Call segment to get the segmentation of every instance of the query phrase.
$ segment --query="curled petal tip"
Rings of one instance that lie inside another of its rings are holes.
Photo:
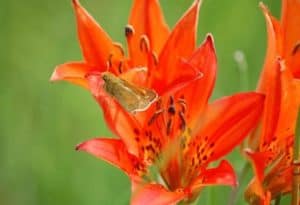
[[[55,69],[50,78],[50,82],[52,82],[56,81],[61,80],[61,78],[57,71],[55,70],[57,69]]]
[[[194,3],[197,4],[201,4],[202,0],[195,0]]]
[[[206,36],[206,40],[204,41],[208,42],[208,44],[212,47],[210,48],[214,48],[212,49],[215,50],[214,41],[213,35],[210,33],[209,32]]]
[[[72,4],[75,6],[78,6],[80,4],[78,0],[72,0]]]
[[[248,148],[247,148],[244,149],[245,154],[250,155],[254,152],[250,149]]]
[[[75,148],[76,151],[80,151],[84,149],[83,148],[84,143],[79,143],[81,144],[77,144]]]
[[[208,40],[213,42],[214,41],[212,33],[207,33],[206,38]]]
[[[269,13],[268,7],[262,2],[259,2],[259,6],[265,14]]]

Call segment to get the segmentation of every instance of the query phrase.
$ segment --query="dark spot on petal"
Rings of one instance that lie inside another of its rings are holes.
[[[135,129],[133,130],[136,135],[140,135],[140,133],[138,129],[137,128],[133,128]]]

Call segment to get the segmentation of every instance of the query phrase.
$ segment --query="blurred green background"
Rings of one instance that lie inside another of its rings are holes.
[[[77,40],[75,22],[70,0],[14,0],[6,1],[2,0],[0,8],[0,31],[1,47],[0,51],[1,73],[0,89],[1,95],[0,105],[1,110],[0,137],[0,205],[42,205],[65,204],[88,205],[111,204],[129,204],[130,187],[128,178],[120,171],[106,163],[84,153],[75,153],[74,148],[77,143],[96,136],[109,136],[110,134],[103,122],[101,111],[88,92],[76,86],[62,82],[55,84],[49,82],[50,75],[56,65],[72,60],[81,60],[81,54]],[[266,38],[264,17],[258,6],[259,0],[232,0],[228,1],[212,0],[204,0],[200,12],[198,39],[199,44],[209,31],[214,35],[218,58],[218,70],[217,82],[213,98],[231,94],[235,92],[254,89],[264,59]],[[124,43],[124,37],[123,32],[131,5],[131,0],[81,0],[82,5],[89,11],[115,40]],[[191,4],[192,0],[160,0],[168,23],[172,27],[182,14]],[[198,204],[226,204],[230,188],[213,187],[206,189],[200,199]],[[247,74],[241,74],[233,56],[238,49],[244,53],[248,66]],[[280,12],[280,0],[266,0],[265,2],[269,7],[274,15],[278,17]],[[236,152],[229,157],[238,171],[242,167],[243,159]],[[244,204],[241,199],[238,204]]]

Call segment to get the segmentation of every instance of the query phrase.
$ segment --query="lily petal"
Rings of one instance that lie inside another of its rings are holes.
[[[281,49],[282,43],[281,34],[279,22],[271,15],[269,11],[263,3],[260,3],[260,6],[264,14],[266,20],[268,39],[267,46],[267,50],[266,54],[265,61],[259,82],[257,90],[262,93],[266,94],[264,110],[262,122],[262,131],[260,135],[255,135],[255,138],[259,136],[260,142],[260,147],[264,143],[269,143],[273,139],[277,124],[279,116],[281,93],[281,82],[280,78],[281,60],[278,59],[278,56],[282,53]],[[250,142],[254,142],[258,139],[250,138]]]
[[[185,192],[181,190],[175,191],[172,192],[165,189],[162,185],[158,184],[146,184],[139,187],[138,187],[133,195],[131,201],[131,205],[142,205],[140,204],[147,205],[174,205],[179,202],[186,197],[186,193]]]
[[[144,56],[141,51],[140,46],[141,36],[146,35],[149,39],[150,46],[151,50],[158,54],[159,54],[161,49],[165,42],[169,34],[169,29],[164,19],[158,0],[135,0],[132,7],[131,14],[129,18],[129,24],[133,27],[134,31],[133,36],[127,36],[129,53],[130,57],[133,62],[133,66],[145,65],[145,61]]]
[[[276,174],[276,170],[274,170],[274,174],[271,176],[270,177],[271,180],[266,183],[268,183],[266,187],[267,190],[270,190],[272,198],[274,199],[275,198],[279,195],[281,194],[284,195],[284,194],[292,191],[293,173],[293,166],[291,165],[288,167],[283,171],[280,171],[282,172]]]
[[[194,138],[191,140],[189,150],[186,155],[191,161],[194,157],[202,162],[199,164],[205,164],[217,159],[226,154],[239,144],[256,125],[260,117],[263,107],[264,95],[250,92],[248,93],[242,93],[227,97],[222,98],[209,105],[205,111],[202,123],[202,127],[200,131],[196,133]]]
[[[253,152],[252,150],[248,149],[245,150],[246,155],[250,160],[251,161],[254,168],[255,174],[260,183],[261,184],[262,184],[264,176],[264,171],[267,165],[269,164],[270,160],[271,159],[272,159],[274,155],[273,153],[269,151],[261,152]]]
[[[83,151],[102,159],[119,168],[123,170],[128,175],[135,175],[136,173],[135,174],[136,157],[128,153],[127,149],[125,145],[122,141],[117,139],[99,138],[96,138],[89,140],[82,143],[76,146],[76,150]]]
[[[235,187],[238,185],[237,179],[234,171],[232,167],[226,160],[222,160],[219,165],[218,167],[204,170],[201,173],[192,183],[191,188],[192,191],[200,188],[204,186],[219,185],[225,185]]]
[[[282,142],[286,141],[286,137],[289,136],[294,136],[295,134],[297,118],[299,107],[299,97],[294,97],[296,96],[300,96],[299,93],[300,94],[297,87],[297,79],[293,78],[292,74],[290,69],[285,68],[281,73],[282,89],[281,87],[282,98],[281,96],[280,110],[278,122],[278,125],[275,134],[275,136],[277,136],[279,141]],[[286,143],[281,144],[283,145]]]
[[[158,64],[154,74],[154,79],[150,82],[155,82],[154,89],[157,90],[156,87],[160,85],[160,83],[168,84],[173,81],[175,74],[180,71],[179,69],[180,65],[180,61],[182,58],[186,58],[191,55],[195,48],[196,42],[196,33],[197,29],[198,13],[200,5],[200,1],[196,0],[192,6],[180,20],[176,25],[169,37],[160,54]]]
[[[96,66],[101,71],[105,71],[107,68],[107,62],[111,55],[113,59],[119,59],[122,57],[122,53],[119,47],[116,47],[113,43],[111,39],[108,35],[86,10],[81,6],[78,0],[72,0],[76,16],[77,21],[78,35],[83,55],[87,63],[92,66]]]
[[[282,3],[282,13],[281,22],[284,34],[283,33],[284,39],[284,56],[292,67],[291,68],[293,73],[295,77],[300,78],[300,29],[299,25],[300,21],[300,12],[299,14],[300,6],[300,2],[297,0],[283,0]]]
[[[197,127],[198,120],[201,113],[204,109],[208,102],[208,100],[211,95],[215,82],[216,75],[217,69],[217,63],[216,54],[214,46],[213,39],[212,35],[208,34],[205,40],[202,44],[194,53],[188,61],[189,65],[190,64],[200,72],[203,74],[203,77],[199,78],[192,82],[187,86],[182,89],[176,94],[178,97],[183,96],[186,101],[188,109],[187,110],[187,122],[192,130],[195,130],[195,127]]]
[[[92,67],[82,62],[71,62],[67,63],[57,66],[51,76],[50,81],[54,81],[63,80],[79,85],[87,89],[89,88],[88,84],[85,78],[86,74],[93,69]]]
[[[103,80],[99,74],[94,75],[92,74],[87,77],[90,89],[94,97],[101,107],[103,111],[104,118],[107,124],[112,131],[123,140],[127,147],[130,153],[138,157],[138,152],[137,143],[135,139],[136,136],[139,132],[140,126],[134,118],[126,111],[110,96],[104,91],[103,86]]]
[[[272,72],[274,68],[277,63],[278,56],[281,56],[281,48],[282,42],[280,32],[280,27],[279,23],[269,12],[269,11],[266,6],[262,3],[260,3],[260,6],[262,10],[265,17],[267,29],[267,36],[268,34],[267,43],[267,48],[265,60],[260,79],[258,85],[258,90],[260,91],[264,91],[267,86],[268,81],[268,77],[273,75],[269,73]]]
[[[281,100],[281,71],[280,73],[281,66],[280,61],[276,61],[278,65],[274,64],[274,65],[269,71],[265,71],[267,72],[263,83],[265,83],[263,93],[266,95],[264,109],[262,119],[262,124],[260,140],[260,146],[262,147],[264,143],[265,143],[269,144],[274,138],[274,134],[276,129],[279,117]]]

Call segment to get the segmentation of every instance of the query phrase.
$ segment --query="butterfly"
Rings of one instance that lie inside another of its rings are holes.
[[[152,103],[156,101],[158,98],[158,94],[153,90],[141,87],[134,85],[123,79],[114,75],[113,73],[109,72],[103,72],[102,74],[102,78],[104,82],[103,89],[111,96],[127,111],[132,113],[144,111],[148,109]]]

